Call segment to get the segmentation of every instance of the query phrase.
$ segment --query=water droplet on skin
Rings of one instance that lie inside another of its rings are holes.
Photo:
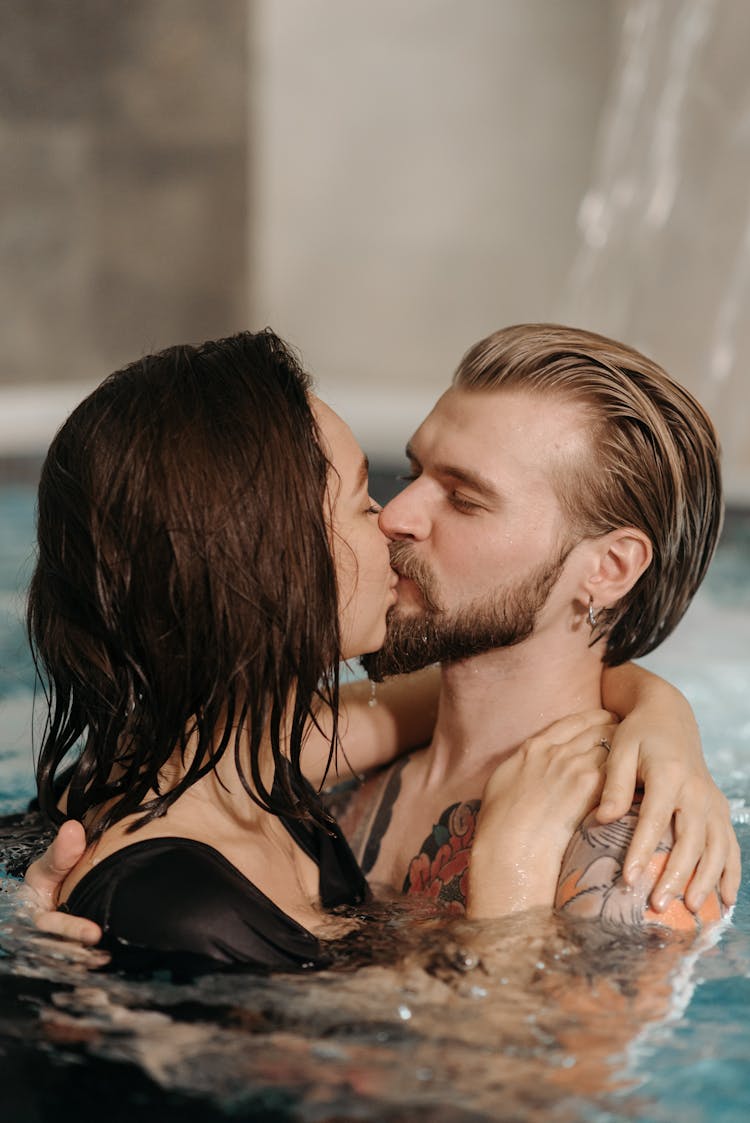
[[[412,1013],[409,1007],[404,1004],[400,1004],[398,1008],[398,1014],[402,1021],[406,1021],[410,1020],[412,1016]]]

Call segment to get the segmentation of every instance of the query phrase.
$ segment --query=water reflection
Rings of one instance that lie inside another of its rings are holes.
[[[624,939],[596,929],[565,927],[540,916],[519,917],[487,926],[457,921],[438,929],[431,914],[406,900],[385,902],[382,913],[341,944],[336,969],[319,975],[213,975],[181,986],[164,979],[134,981],[98,972],[96,955],[36,936],[22,919],[17,886],[5,877],[0,898],[0,1070],[3,1118],[18,1123],[81,1123],[94,1117],[117,1123],[216,1123],[229,1119],[345,1123],[364,1121],[466,1123],[494,1120],[605,1123],[647,1118],[652,1123],[733,1123],[746,1117],[750,1040],[750,891],[744,885],[732,925],[715,948],[671,938]],[[747,870],[750,859],[750,797],[748,704],[750,613],[748,570],[750,523],[735,519],[703,589],[677,633],[649,658],[651,665],[686,690],[699,716],[709,762],[732,801]],[[0,859],[11,873],[22,869],[38,847],[38,823],[20,816],[0,829]],[[3,787],[27,795],[28,747],[3,760]]]
[[[356,935],[341,944],[336,968],[319,974],[264,976],[219,973],[180,985],[161,978],[135,981],[96,971],[97,956],[33,934],[18,917],[19,893],[2,895],[2,993],[17,1000],[12,1016],[5,1002],[0,1024],[4,1050],[24,1059],[15,1080],[35,1070],[34,1082],[73,1104],[93,1087],[113,1110],[138,1107],[140,1119],[164,1119],[168,1105],[203,1105],[201,1119],[240,1117],[307,1120],[579,1120],[604,1109],[626,1119],[644,1107],[634,1090],[633,1059],[647,1048],[649,1035],[679,1017],[712,953],[683,939],[651,933],[626,937],[581,923],[575,927],[536,913],[482,925],[459,919],[437,925],[433,913],[402,899],[384,903]]]

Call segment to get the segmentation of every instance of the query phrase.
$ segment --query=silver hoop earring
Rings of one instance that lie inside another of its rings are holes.
[[[596,627],[597,621],[597,616],[594,609],[593,599],[590,595],[589,599],[588,610],[588,619],[590,626],[592,630]]]

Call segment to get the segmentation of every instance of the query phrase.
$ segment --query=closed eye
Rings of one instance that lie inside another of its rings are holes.
[[[457,510],[469,513],[483,509],[481,505],[467,499],[458,493],[453,492],[448,495],[450,504]]]
[[[482,505],[470,500],[456,491],[448,492],[448,500],[455,509],[468,514],[480,510],[484,509]],[[408,474],[399,475],[397,479],[408,484],[413,482],[420,478],[421,474],[421,470],[413,468]]]

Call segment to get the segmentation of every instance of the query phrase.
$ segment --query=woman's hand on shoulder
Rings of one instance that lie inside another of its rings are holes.
[[[86,849],[85,831],[81,823],[71,819],[61,826],[55,838],[43,855],[29,867],[23,880],[29,893],[29,904],[35,927],[40,931],[88,945],[96,945],[101,938],[102,932],[98,925],[87,919],[57,911],[60,889],[67,876],[83,855]]]
[[[615,727],[613,714],[599,710],[565,717],[524,742],[495,768],[485,787],[470,866],[468,916],[490,918],[540,905],[552,906],[562,858],[571,836],[585,816],[597,805],[604,779],[602,766],[608,754],[604,742],[611,739]]]

